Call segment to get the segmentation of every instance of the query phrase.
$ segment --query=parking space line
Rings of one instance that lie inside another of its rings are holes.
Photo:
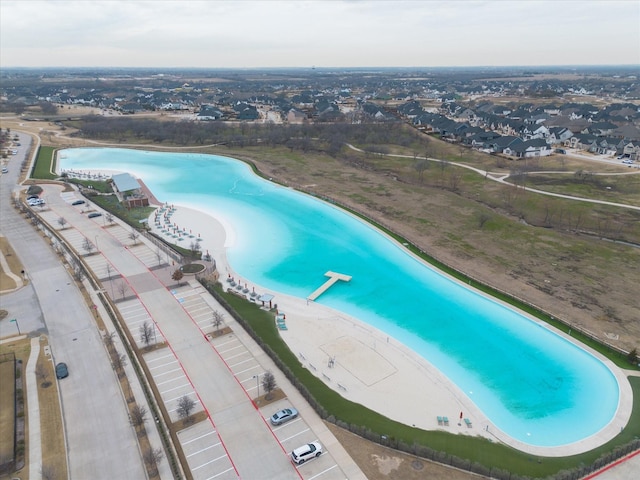
[[[230,468],[226,470],[215,475],[211,477],[209,477],[205,480],[210,480],[218,477],[234,469],[232,468]]]
[[[149,367],[149,370],[152,370],[165,367],[165,366],[173,364],[179,362],[176,360],[172,360],[174,361],[169,362],[159,365],[158,365],[154,367]]]
[[[198,437],[196,437],[192,439],[185,442],[181,442],[182,446],[187,445],[193,442],[201,439],[207,436],[211,435],[215,433],[215,431],[213,431],[204,434]]]
[[[156,374],[153,375],[154,377],[155,378],[172,373],[177,371],[181,371],[182,370],[181,368],[177,368],[169,371]]]
[[[310,431],[310,428],[306,428],[306,429],[299,432],[294,435],[293,435],[282,440],[281,439],[281,443],[288,441],[300,435],[309,431]]]
[[[192,453],[188,455],[186,455],[186,458],[189,458],[193,456],[201,453],[212,448],[215,448],[222,444],[219,441],[218,443],[210,445],[204,448]]]
[[[255,361],[255,358],[253,357],[247,359],[232,365],[229,365],[230,368],[233,368],[244,363],[251,361]]]
[[[313,476],[308,478],[307,480],[312,480],[317,478],[334,469],[337,468],[337,464],[334,464],[333,466]]]
[[[273,427],[272,429],[273,431],[277,431],[284,428],[295,424],[296,423],[300,422],[303,420],[299,417],[293,420],[292,420],[280,425],[281,426]],[[264,419],[267,420],[267,418]]]
[[[219,343],[217,346],[218,353],[219,351],[220,353],[220,347],[221,347],[229,343],[240,343],[239,339],[235,338],[228,341]]]
[[[163,358],[171,357],[175,359],[175,356],[172,354],[169,354],[158,357],[148,360],[146,360],[148,364],[149,363],[154,362],[158,360],[165,359]],[[176,360],[175,360],[176,362],[178,361]]]
[[[207,313],[211,311],[210,307],[200,300],[199,300],[197,304],[198,306],[202,306],[200,307],[191,309],[192,313],[200,312],[205,313]]]
[[[250,371],[260,367],[260,364],[257,363],[257,364],[250,368],[235,373],[235,375],[236,377],[241,374],[243,373],[250,372]],[[248,379],[246,379],[239,382],[241,383],[245,383],[246,381],[253,380],[250,378]]]
[[[225,356],[225,357],[227,361],[234,359],[234,358],[242,356],[249,353],[246,349],[244,352],[238,353],[234,355],[228,356],[229,357]]]
[[[174,388],[172,388],[168,390],[164,390],[159,393],[164,394],[166,393],[177,389],[182,388],[186,386],[190,386],[190,383],[187,382],[186,384],[183,384]],[[158,385],[170,383],[177,380],[181,380],[183,378],[181,377],[177,378],[175,378],[172,380],[167,381],[160,384],[156,384]]]
[[[199,469],[205,466],[215,462],[221,459],[227,458],[229,456],[227,455],[223,455],[208,462],[200,465],[199,466],[192,469],[192,471],[198,470]]]
[[[225,355],[233,350],[241,348],[245,350],[246,350],[246,347],[244,345],[240,344],[223,351],[219,349],[218,350],[219,353],[224,356]]]

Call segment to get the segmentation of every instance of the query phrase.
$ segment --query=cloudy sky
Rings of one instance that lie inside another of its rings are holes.
[[[351,0],[207,0],[74,0],[0,0],[0,67],[29,66],[207,67],[212,68],[293,67],[444,66],[507,65],[583,65],[640,64],[640,0]]]

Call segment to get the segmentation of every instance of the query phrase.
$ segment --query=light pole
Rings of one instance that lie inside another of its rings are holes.
[[[98,241],[98,237],[96,234],[94,238],[95,240],[96,248],[97,252],[101,251],[99,249]]]
[[[18,335],[22,335],[21,334],[19,326],[17,319],[13,318],[15,319],[11,319],[9,320],[10,324],[11,322],[15,323],[18,331]]]
[[[257,391],[257,398],[258,400],[259,398],[259,378],[261,374],[256,374],[258,375],[253,375],[253,379],[254,377],[256,379]],[[256,404],[257,402],[257,400],[256,399]]]

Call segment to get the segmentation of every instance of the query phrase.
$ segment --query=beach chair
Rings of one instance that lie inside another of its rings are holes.
[[[444,421],[442,416],[437,416],[438,425],[443,425]]]
[[[469,418],[464,418],[464,421],[467,426],[467,427],[471,428],[472,427],[472,423]]]
[[[448,426],[449,425],[449,421],[448,417],[444,416],[443,418],[443,422],[445,426]]]

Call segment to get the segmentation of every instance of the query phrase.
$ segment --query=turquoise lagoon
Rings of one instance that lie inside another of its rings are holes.
[[[619,387],[613,373],[597,358],[515,310],[492,300],[441,274],[410,255],[406,249],[375,229],[332,205],[260,178],[243,162],[221,156],[148,152],[133,149],[66,149],[60,156],[59,169],[64,170],[115,170],[129,172],[142,179],[160,200],[205,211],[221,220],[234,238],[227,251],[229,264],[240,276],[274,291],[305,298],[326,280],[325,273],[330,270],[353,276],[350,283],[338,282],[316,300],[373,326],[406,345],[430,362],[453,382],[506,434],[529,445],[551,447],[577,442],[598,432],[612,420],[618,407]]]

